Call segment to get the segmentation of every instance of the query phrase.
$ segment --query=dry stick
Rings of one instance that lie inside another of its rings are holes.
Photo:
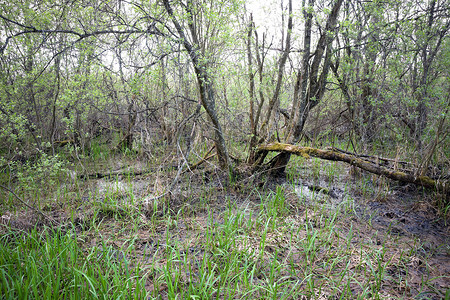
[[[189,166],[189,168],[191,171],[196,169],[202,164],[206,161],[215,156],[216,154],[209,155],[213,150],[215,148],[214,144],[207,153],[202,157],[200,161],[191,166]]]
[[[217,155],[217,153],[214,153],[212,154],[207,157],[202,158],[202,160],[201,160],[189,168],[190,170],[191,171],[196,169],[205,162]]]
[[[158,200],[159,199],[169,194],[177,182],[179,177],[183,172],[182,172],[185,165],[187,164],[188,168],[189,168],[188,158],[190,154],[192,148],[190,144],[189,145],[185,156],[179,144],[179,139],[177,142],[177,146],[182,156],[184,161],[178,169],[177,173],[174,179],[168,188],[166,192],[158,196],[146,200],[147,204],[152,201]],[[193,118],[197,119],[200,114],[201,105],[197,105],[196,111],[186,118],[184,123],[185,123],[192,118]],[[191,133],[191,135],[192,135],[194,131],[194,127]],[[212,151],[213,147],[210,151]]]
[[[191,147],[188,147],[187,151],[185,156],[182,151],[178,141],[177,140],[177,145],[179,149],[183,159],[183,163],[181,165],[178,169],[177,173],[174,179],[170,185],[164,193],[158,196],[146,200],[147,204],[152,201],[158,200],[159,199],[165,196],[170,193],[171,193],[171,191],[177,182],[179,177],[183,172],[182,172],[185,165],[187,164],[189,168],[189,165],[187,159],[188,159],[191,149]]]
[[[334,147],[328,147],[324,150],[331,150],[335,151],[340,152],[358,157],[375,159],[389,162],[394,162],[404,164],[409,164],[413,165],[413,163],[405,161],[398,161],[394,159],[381,157],[370,155],[363,154],[359,154],[347,151]]]
[[[151,171],[145,170],[141,170],[139,171],[132,171],[134,172],[128,171],[113,172],[105,173],[99,173],[87,174],[82,174],[78,175],[78,178],[83,179],[99,179],[108,177],[109,178],[115,176],[139,176],[147,174],[153,172]]]
[[[27,207],[33,210],[38,212],[40,214],[45,218],[56,225],[60,225],[60,223],[55,220],[41,211],[41,210],[29,204],[18,196],[14,191],[5,186],[0,184],[0,187],[5,190],[9,192],[23,204]]]

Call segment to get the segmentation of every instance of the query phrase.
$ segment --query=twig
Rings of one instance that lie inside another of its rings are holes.
[[[191,166],[189,166],[189,168],[191,171],[196,169],[202,164],[209,159],[215,156],[216,154],[209,155],[213,150],[215,147],[216,146],[212,146],[208,152],[201,158],[201,160]]]
[[[366,158],[385,161],[389,162],[393,162],[407,165],[408,164],[413,165],[413,163],[405,161],[398,161],[395,159],[381,157],[363,154],[359,154],[347,151],[334,147],[327,147],[331,150],[337,151],[343,153],[355,156],[357,157]]]
[[[9,192],[17,199],[23,204],[27,207],[37,212],[43,216],[45,218],[56,225],[60,225],[60,223],[44,213],[40,209],[29,204],[21,198],[12,190],[5,186],[0,184],[0,187],[5,190]]]
[[[177,182],[179,177],[183,172],[182,172],[185,165],[188,165],[189,168],[188,162],[187,160],[189,156],[191,149],[190,145],[186,151],[186,155],[184,155],[179,144],[179,142],[177,142],[177,146],[180,150],[183,161],[183,163],[179,167],[176,175],[172,182],[163,194],[145,200],[145,204],[149,204],[151,202],[159,199],[169,194],[170,193]]]

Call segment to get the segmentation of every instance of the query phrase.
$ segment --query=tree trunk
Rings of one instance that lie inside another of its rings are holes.
[[[266,117],[262,125],[261,132],[262,134],[267,126],[269,128],[269,124],[272,113],[277,105],[279,101],[279,96],[281,89],[283,76],[286,62],[290,52],[291,44],[291,34],[293,26],[292,15],[292,0],[289,0],[289,15],[288,22],[286,39],[283,53],[280,59],[278,68],[277,81],[276,85],[275,90],[272,97],[269,102],[267,110]],[[267,137],[270,138],[270,135]]]
[[[287,142],[294,144],[299,142],[305,124],[310,111],[319,103],[325,92],[326,82],[330,66],[331,52],[331,45],[334,39],[333,35],[329,33],[334,31],[339,13],[340,8],[343,0],[336,0],[327,20],[325,29],[319,38],[315,52],[314,59],[311,65],[309,65],[312,27],[312,14],[310,9],[314,4],[314,0],[309,0],[308,7],[304,7],[305,23],[304,54],[302,62],[301,83],[301,100],[299,105],[292,107],[298,111],[290,114],[296,116],[291,120]],[[283,152],[273,159],[268,167],[271,169],[271,174],[280,175],[284,173],[286,166],[290,159],[290,152]],[[322,71],[319,76],[319,68],[322,64]],[[294,104],[299,103],[294,100]]]
[[[250,109],[249,119],[250,121],[250,129],[251,135],[249,145],[249,155],[246,162],[252,163],[255,158],[255,151],[253,150],[256,146],[257,140],[257,124],[255,124],[255,88],[254,75],[252,65],[251,38],[254,26],[253,23],[253,17],[250,13],[250,20],[248,25],[247,46],[248,71],[249,81],[249,87]]]
[[[54,69],[55,67],[55,78],[56,82],[53,88],[53,93],[52,114],[50,132],[49,140],[52,148],[52,154],[55,155],[55,146],[54,148],[56,129],[56,119],[57,101],[59,96],[60,86],[60,66],[61,56],[58,55],[55,60]]]
[[[188,53],[193,64],[198,83],[201,102],[209,117],[213,126],[215,137],[215,146],[217,151],[219,163],[222,169],[228,169],[229,173],[232,174],[233,170],[231,161],[229,157],[223,134],[215,108],[215,93],[213,85],[213,80],[207,71],[207,66],[201,52],[190,43],[183,29],[177,20],[174,13],[169,0],[163,0],[164,6],[181,38],[184,47]],[[191,33],[193,36],[194,41],[199,39],[196,38],[195,31],[191,28]],[[194,26],[193,25],[192,19],[188,21],[190,27]],[[188,18],[192,18],[191,15],[187,14]]]
[[[258,89],[259,101],[255,101],[258,107],[255,109],[254,122],[254,126],[252,130],[252,135],[250,143],[249,152],[247,163],[251,164],[255,164],[259,159],[256,155],[256,146],[260,141],[258,127],[261,114],[265,101],[265,97],[263,91],[263,74],[265,58],[266,55],[264,51],[265,47],[265,36],[263,33],[262,44],[261,48],[259,45],[259,40],[257,31],[255,29],[255,25],[256,24],[252,23],[252,27],[255,34],[255,53],[257,64],[257,69],[259,80],[259,87]],[[256,94],[253,98],[256,99]]]

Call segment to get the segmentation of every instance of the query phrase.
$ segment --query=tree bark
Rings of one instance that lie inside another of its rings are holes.
[[[252,150],[255,148],[257,141],[257,124],[255,124],[255,88],[254,75],[252,65],[251,38],[254,26],[253,21],[253,17],[250,13],[250,18],[248,26],[247,39],[247,53],[248,65],[249,87],[250,111],[249,119],[250,121],[250,127],[251,135],[249,145],[249,155],[246,162],[253,162],[255,158],[254,156],[255,152]]]

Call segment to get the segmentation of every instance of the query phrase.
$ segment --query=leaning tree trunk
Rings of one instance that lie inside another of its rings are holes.
[[[206,111],[212,123],[215,135],[215,145],[218,157],[219,163],[222,169],[228,169],[229,173],[233,174],[232,164],[228,154],[222,129],[221,128],[215,108],[215,95],[212,78],[208,74],[204,58],[198,49],[194,48],[187,38],[183,29],[177,20],[174,13],[169,0],[163,0],[164,6],[181,38],[184,47],[188,53],[193,64],[198,83],[200,95],[200,98],[202,105]],[[192,20],[189,20],[188,24],[192,25]],[[187,14],[189,19],[193,17],[189,14]],[[196,33],[191,29],[192,34]]]

